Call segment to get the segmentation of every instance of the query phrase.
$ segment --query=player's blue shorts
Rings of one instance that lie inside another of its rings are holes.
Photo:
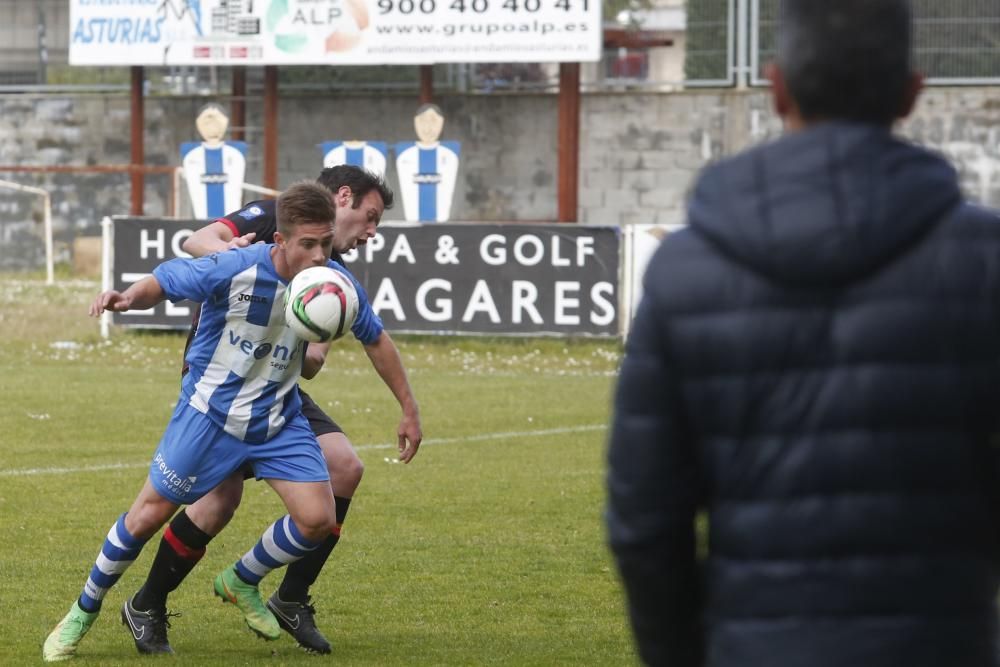
[[[304,416],[299,412],[271,440],[258,444],[249,444],[227,433],[207,416],[192,407],[182,398],[169,422],[151,462],[149,478],[155,490],[167,500],[180,504],[192,504],[246,463],[251,463],[256,479],[276,479],[300,482],[329,482],[329,472],[316,438]]]

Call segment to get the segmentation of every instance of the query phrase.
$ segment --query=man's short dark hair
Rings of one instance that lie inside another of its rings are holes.
[[[276,211],[276,222],[277,230],[286,238],[292,234],[294,228],[299,225],[313,223],[334,223],[336,210],[328,189],[317,183],[309,181],[300,181],[292,185],[281,193],[277,200]]]
[[[805,120],[839,120],[890,125],[903,110],[912,69],[912,22],[909,0],[782,0],[778,42],[778,63],[790,92]]]
[[[373,190],[378,192],[386,210],[391,209],[394,201],[394,194],[382,177],[359,167],[348,165],[339,165],[334,167],[324,168],[316,181],[335,194],[340,188],[346,185],[350,188],[354,198],[352,208],[358,208],[365,197]]]

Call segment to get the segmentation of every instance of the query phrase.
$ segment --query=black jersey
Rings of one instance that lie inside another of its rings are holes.
[[[276,230],[276,200],[261,200],[248,203],[242,208],[221,218],[216,219],[216,221],[227,225],[235,236],[242,236],[252,232],[256,234],[255,242],[273,243]],[[332,250],[330,259],[344,266],[343,258],[336,250]]]

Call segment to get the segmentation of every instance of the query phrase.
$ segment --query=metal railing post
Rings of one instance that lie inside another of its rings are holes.
[[[736,87],[741,90],[749,87],[752,77],[750,76],[751,68],[749,60],[750,52],[750,10],[749,3],[754,1],[755,5],[760,0],[736,0],[737,7],[736,14]]]
[[[51,196],[47,191],[42,194],[43,202],[43,215],[45,240],[47,284],[54,285],[54,260],[53,237]]]
[[[113,286],[112,265],[112,241],[111,236],[113,232],[113,223],[110,217],[106,216],[101,220],[102,236],[102,270],[101,274],[102,292],[110,290]],[[100,335],[102,339],[106,339],[110,336],[111,311],[104,311],[100,317]]]

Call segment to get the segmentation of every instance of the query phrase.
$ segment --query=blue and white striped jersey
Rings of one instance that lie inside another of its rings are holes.
[[[186,358],[190,370],[183,379],[180,399],[209,417],[228,433],[249,443],[261,443],[273,437],[302,406],[297,387],[306,343],[286,326],[284,316],[284,292],[288,284],[277,275],[271,256],[274,244],[256,244],[246,248],[213,254],[197,259],[174,259],[159,266],[152,272],[167,297],[174,302],[185,299],[203,303],[199,326]],[[351,332],[364,344],[375,342],[383,330],[382,322],[372,309],[365,291],[347,269],[330,261],[327,265],[350,277],[359,293],[359,311]]]

